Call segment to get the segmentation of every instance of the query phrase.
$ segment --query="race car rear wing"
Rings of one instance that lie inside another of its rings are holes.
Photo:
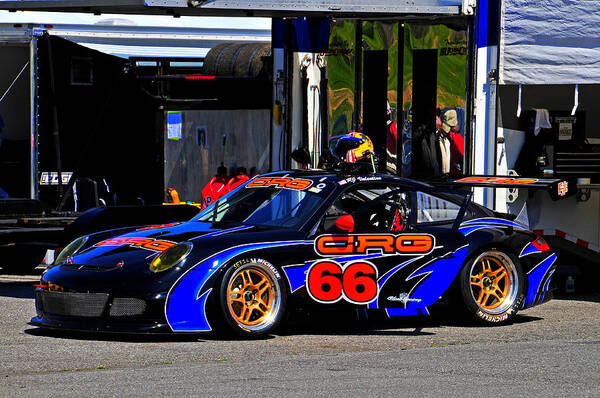
[[[566,198],[576,194],[576,185],[574,180],[553,178],[536,178],[520,177],[498,176],[468,176],[455,179],[450,179],[444,182],[440,182],[434,183],[435,185],[479,187],[498,189],[499,188],[519,188],[517,189],[547,190],[553,200],[557,200]]]

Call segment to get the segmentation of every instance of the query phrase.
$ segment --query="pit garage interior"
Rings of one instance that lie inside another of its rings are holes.
[[[456,162],[458,174],[469,168],[469,135],[470,71],[469,53],[472,49],[473,18],[461,15],[461,5],[440,5],[435,1],[431,4],[397,7],[395,18],[360,19],[361,13],[370,14],[367,8],[351,13],[340,12],[340,18],[274,18],[273,23],[274,50],[239,43],[224,43],[213,48],[213,54],[180,60],[188,66],[175,66],[167,59],[132,58],[127,61],[95,53],[76,55],[79,49],[54,37],[38,41],[40,65],[48,60],[49,53],[44,47],[51,42],[52,52],[69,51],[79,58],[78,67],[91,67],[86,60],[93,59],[95,83],[73,85],[70,76],[60,74],[72,68],[58,52],[54,57],[56,107],[52,102],[51,81],[40,73],[39,97],[48,102],[39,120],[39,172],[74,172],[74,180],[92,178],[103,192],[105,180],[112,194],[103,199],[106,204],[159,203],[167,199],[168,188],[176,188],[182,200],[199,201],[201,189],[222,163],[232,173],[240,166],[252,174],[299,165],[290,161],[290,152],[303,147],[311,153],[313,167],[320,165],[329,137],[352,131],[363,131],[373,139],[379,161],[379,169],[406,176],[427,179],[443,173],[438,166],[430,164],[421,148],[436,128],[436,117],[441,120],[448,110],[454,111],[453,127],[463,143],[461,159]],[[37,196],[52,207],[68,209],[72,201],[59,192],[68,193],[70,187],[32,185],[30,196]],[[150,5],[141,4],[114,11],[146,14],[159,11]],[[282,15],[290,12],[290,4],[281,4],[282,10],[264,10],[256,15]],[[205,9],[191,9],[186,5],[185,13],[212,14]],[[120,82],[103,80],[103,72],[119,77]],[[32,1],[20,5],[45,8],[44,2]],[[238,15],[244,7],[237,4],[227,14]],[[96,12],[113,11],[105,1]],[[52,9],[62,9],[61,2],[52,2]],[[319,8],[315,16],[330,14]],[[113,63],[112,69],[103,67],[103,63]],[[307,1],[307,7],[321,7],[315,4]],[[407,17],[412,11],[420,17]]]
[[[15,210],[16,198],[39,200],[45,210],[78,211],[100,205],[155,204],[165,202],[167,186],[177,189],[183,200],[200,201],[200,190],[223,162],[232,170],[242,165],[257,173],[269,170],[271,83],[266,61],[270,53],[270,31],[266,29],[185,29],[126,26],[64,26],[15,24],[2,27],[0,34],[0,55],[9,62],[2,62],[0,87],[7,91],[0,105],[3,126],[0,150],[0,186],[6,194],[7,211]],[[123,36],[170,37],[149,48],[149,42]],[[179,134],[174,134],[168,120],[170,115],[179,117]],[[22,199],[21,206],[29,208],[32,204]],[[63,175],[63,184],[58,184],[58,171]],[[244,143],[250,131],[254,139]],[[188,40],[183,44],[178,44],[183,36]],[[212,77],[206,80],[207,71]]]
[[[287,99],[276,90],[275,103],[291,103],[292,114],[286,127],[291,133],[287,149],[288,153],[300,147],[308,148],[313,166],[321,164],[330,138],[352,131],[364,132],[373,140],[378,160],[378,169],[411,178],[430,179],[445,173],[425,152],[436,129],[436,120],[445,120],[453,113],[452,132],[461,136],[461,155],[452,171],[461,175],[468,166],[468,141],[472,127],[465,121],[469,118],[470,86],[469,71],[472,67],[468,56],[472,49],[468,18],[439,17],[432,19],[421,18],[379,20],[345,19],[326,20],[318,19],[274,20],[274,49],[283,53],[284,63],[291,72]]]

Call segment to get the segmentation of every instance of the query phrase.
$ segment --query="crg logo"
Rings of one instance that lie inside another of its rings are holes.
[[[499,177],[466,177],[456,181],[456,182],[467,183],[486,183],[509,184],[533,184],[539,180],[532,178],[521,178]]]
[[[138,247],[144,249],[160,252],[164,251],[171,247],[175,245],[176,243],[170,241],[162,240],[158,240],[151,238],[135,238],[133,237],[129,238],[114,238],[102,241],[95,244],[96,247],[103,246],[117,246],[128,245],[132,247]]]
[[[398,235],[388,234],[352,234],[350,235],[322,235],[316,238],[314,246],[315,250],[319,255],[326,256],[375,253],[408,255],[417,254],[427,254],[431,252],[435,246],[435,240],[434,236],[427,234],[402,234]]]
[[[309,188],[314,182],[306,179],[282,177],[276,178],[268,178],[264,177],[262,178],[258,178],[252,181],[245,186],[248,188],[261,188],[272,187],[288,189],[297,190],[303,190]]]

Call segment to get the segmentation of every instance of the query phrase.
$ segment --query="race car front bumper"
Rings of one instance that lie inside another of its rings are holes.
[[[173,332],[166,321],[164,314],[165,298],[163,294],[143,297],[121,297],[106,293],[92,293],[51,291],[38,288],[35,293],[35,301],[37,316],[31,319],[30,324],[42,327],[69,330],[111,332],[134,333],[158,333]]]

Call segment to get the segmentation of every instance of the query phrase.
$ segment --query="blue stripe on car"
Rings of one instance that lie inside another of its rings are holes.
[[[527,276],[528,283],[528,287],[524,305],[523,308],[527,308],[532,306],[536,304],[536,298],[538,293],[542,293],[542,284],[547,274],[551,269],[555,262],[557,258],[556,254],[552,254],[545,259],[541,261],[538,265],[529,272]]]
[[[378,282],[379,288],[380,292],[385,283],[396,273],[407,265],[415,261],[423,258],[423,256],[419,256],[411,259],[405,262],[400,264],[393,268],[381,277]],[[375,309],[379,308],[379,296],[374,301],[368,304],[368,308]]]
[[[389,317],[428,314],[427,307],[436,302],[439,298],[448,288],[460,270],[465,260],[468,250],[468,246],[463,246],[453,253],[449,253],[443,257],[425,265],[411,274],[407,280],[421,276],[421,279],[407,295],[407,300],[404,308],[387,308],[386,311]],[[406,292],[398,292],[399,295]]]
[[[525,230],[529,230],[525,226],[509,220],[504,219],[492,218],[481,218],[479,219],[469,220],[462,223],[459,230],[465,236],[477,230],[487,228],[491,228],[499,226],[509,226],[515,228]]]
[[[532,254],[538,253],[542,252],[538,249],[530,242],[524,247],[519,256],[519,257],[523,257]]]
[[[177,280],[168,293],[165,306],[165,314],[167,322],[173,331],[199,332],[212,330],[207,318],[205,307],[208,294],[205,290],[206,283],[212,276],[232,259],[245,252],[261,249],[295,245],[312,245],[314,241],[288,241],[284,242],[265,242],[241,245],[224,250],[203,260],[188,270]]]

